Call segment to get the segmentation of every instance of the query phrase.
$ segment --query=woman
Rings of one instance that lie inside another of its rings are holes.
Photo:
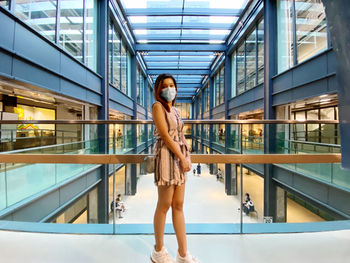
[[[155,171],[154,175],[155,183],[158,188],[158,201],[154,217],[155,246],[151,256],[151,261],[155,263],[166,263],[174,262],[172,258],[165,248],[163,243],[165,222],[168,209],[172,206],[172,220],[178,244],[178,250],[176,258],[176,262],[181,263],[192,263],[199,262],[196,258],[192,257],[187,250],[187,245],[183,209],[186,175],[184,173],[190,171],[191,165],[188,147],[182,130],[184,125],[177,110],[174,106],[176,98],[177,88],[176,82],[173,76],[168,74],[162,74],[156,79],[154,93],[156,101],[152,107],[153,120],[155,125],[155,129],[154,133],[157,139],[154,146],[155,162]]]

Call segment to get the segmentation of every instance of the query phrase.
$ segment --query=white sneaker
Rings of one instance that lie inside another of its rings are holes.
[[[154,248],[150,258],[153,263],[174,263],[174,261],[170,254],[168,252],[163,246],[162,248],[158,253]]]
[[[196,258],[191,255],[190,254],[187,250],[187,253],[185,257],[181,257],[177,251],[176,263],[200,263],[200,261]]]

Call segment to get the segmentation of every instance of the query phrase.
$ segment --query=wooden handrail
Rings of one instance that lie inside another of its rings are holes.
[[[259,164],[282,163],[337,163],[341,162],[341,154],[192,154],[191,159],[193,163],[222,163],[245,164]],[[111,154],[89,154],[84,155],[72,154],[0,154],[0,163],[64,163],[87,164],[101,164],[134,163],[142,163],[147,156],[153,156],[146,154],[119,154],[115,155]]]

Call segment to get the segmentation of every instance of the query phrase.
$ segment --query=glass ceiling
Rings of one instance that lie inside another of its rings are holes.
[[[222,50],[198,51],[195,45],[225,44],[226,40],[239,17],[249,1],[247,0],[237,0],[233,1],[223,0],[120,0],[123,9],[127,19],[126,23],[129,27],[137,44],[141,44],[140,49],[137,50],[144,60],[147,66],[147,70],[151,70],[151,76],[154,81],[158,74],[167,70],[176,77],[179,83],[179,87],[182,85],[192,92],[185,92],[184,96],[192,97],[204,78],[209,74],[209,69],[218,56],[222,54]],[[161,51],[152,47],[152,51],[146,50],[142,50],[142,44],[157,46],[162,45]],[[173,46],[181,44],[181,52],[175,52]],[[169,44],[169,50],[164,49],[165,44]],[[180,92],[186,89],[181,87]],[[193,44],[190,49],[188,44]]]

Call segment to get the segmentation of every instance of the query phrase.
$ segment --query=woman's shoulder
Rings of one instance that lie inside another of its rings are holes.
[[[160,105],[162,104],[158,101],[155,101],[152,105],[152,107],[156,105]]]
[[[152,106],[152,110],[154,108],[160,107],[164,107],[163,106],[159,101],[155,101]]]

